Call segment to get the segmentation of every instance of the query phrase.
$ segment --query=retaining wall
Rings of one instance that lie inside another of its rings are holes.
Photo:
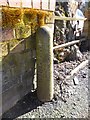
[[[0,72],[2,75],[2,93],[0,93],[2,97],[2,102],[0,106],[0,109],[2,106],[2,113],[3,113],[9,109],[16,104],[17,101],[19,100],[34,88],[33,83],[34,79],[35,65],[35,58],[36,54],[35,45],[35,38],[33,35],[29,37],[15,48],[13,51],[2,59],[2,71],[0,71]],[[26,43],[26,48],[25,46]]]
[[[36,49],[36,43],[35,34],[33,34],[32,29],[32,25],[28,31],[29,33],[27,36],[29,35],[28,39],[26,36],[23,38],[22,37],[21,33],[23,30],[21,29],[24,29],[25,33],[27,33],[26,30],[21,25],[19,30],[18,26],[18,24],[16,28],[11,30],[11,27],[10,30],[5,26],[5,31],[7,29],[9,30],[3,33],[2,29],[4,17],[2,17],[2,8],[6,6],[7,8],[9,7],[14,8],[12,7],[21,8],[32,8],[40,10],[44,10],[53,12],[55,9],[55,0],[47,0],[45,1],[37,0],[37,3],[36,0],[8,0],[8,3],[7,0],[2,0],[4,1],[0,1],[0,34],[0,42],[5,42],[8,40],[17,39],[21,40],[21,39],[26,39],[23,41],[15,47],[12,51],[8,51],[5,55],[4,58],[0,58],[1,65],[0,74],[0,111],[0,115],[8,110],[15,105],[17,101],[18,101],[29,92],[33,89],[34,89],[35,68]],[[53,18],[49,18],[49,19],[45,21],[45,24],[51,28],[52,28],[52,33],[53,35],[54,25],[54,20]],[[6,48],[4,47],[1,52],[6,50],[7,52],[7,47],[10,47],[6,45],[7,46]],[[18,34],[13,34],[15,33],[20,33],[18,37]],[[37,19],[37,18],[35,20],[39,21]],[[25,28],[27,26],[26,24]],[[9,23],[8,21],[7,23]],[[44,22],[44,19],[43,20]],[[30,20],[29,21],[30,23]]]

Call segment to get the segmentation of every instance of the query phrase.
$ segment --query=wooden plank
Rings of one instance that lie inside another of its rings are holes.
[[[71,17],[65,17],[61,16],[63,17],[58,16],[54,16],[52,17],[56,20],[63,20],[67,21],[74,20],[72,21],[80,20],[84,20],[84,21],[88,19],[86,18],[81,18],[77,17],[79,18]]]
[[[53,47],[53,50],[56,49],[67,47],[78,43],[85,40],[86,39],[80,39],[82,40],[77,40],[63,44]]]
[[[75,69],[70,72],[70,76],[69,74],[66,78],[66,80],[71,78],[76,74],[88,64],[89,60],[85,60],[87,61],[84,61],[75,68]]]
[[[27,0],[22,0],[22,7],[31,8],[31,0],[25,1]]]
[[[81,69],[85,67],[88,63],[88,60],[87,60],[85,61],[84,61],[73,70],[71,72],[71,76],[72,76],[76,73]]]

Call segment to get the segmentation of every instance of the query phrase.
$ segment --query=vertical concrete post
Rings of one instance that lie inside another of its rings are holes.
[[[48,26],[43,26],[39,28],[36,33],[36,51],[37,55],[36,53],[37,59],[37,95],[40,101],[50,101],[53,97],[53,34],[51,30]]]

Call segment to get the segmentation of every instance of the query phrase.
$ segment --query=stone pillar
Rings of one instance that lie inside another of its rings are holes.
[[[53,34],[51,29],[47,26],[43,26],[41,27],[37,30],[36,37],[36,51],[37,55],[36,53],[37,59],[37,95],[40,101],[50,101],[53,97],[53,83],[54,85],[53,80]]]

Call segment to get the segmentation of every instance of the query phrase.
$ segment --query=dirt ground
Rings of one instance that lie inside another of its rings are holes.
[[[78,72],[79,73],[74,76],[75,77],[68,80],[66,80],[66,76],[69,75],[71,70],[72,70],[83,61],[88,59],[89,53],[90,52],[83,52],[83,58],[82,60],[78,60],[54,64],[54,97],[52,101],[48,102],[40,102],[37,97],[36,95],[36,91],[32,92],[27,95],[21,100],[11,109],[6,113],[3,116],[3,118],[21,119],[22,118],[90,118],[88,117],[90,113],[89,110],[90,106],[89,95],[89,76],[90,66],[88,65],[83,69]],[[74,83],[74,79],[77,79],[78,83],[76,84]]]

